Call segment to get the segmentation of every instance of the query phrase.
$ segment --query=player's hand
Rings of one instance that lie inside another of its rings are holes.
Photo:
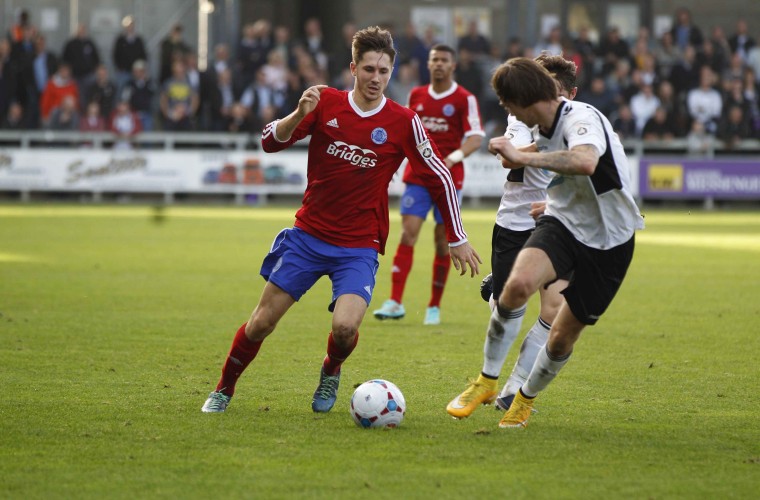
[[[520,159],[521,152],[515,148],[507,137],[503,136],[501,136],[490,139],[488,149],[490,153],[501,157],[502,165],[506,168],[517,168],[523,166],[523,163]]]
[[[546,201],[539,202],[535,202],[531,203],[531,208],[529,213],[532,218],[536,219],[544,213],[547,205]]]
[[[483,264],[479,255],[469,243],[468,241],[463,244],[455,247],[450,247],[450,255],[453,263],[456,270],[460,271],[460,276],[466,274],[468,264],[471,271],[471,277],[473,277],[477,274],[479,274],[479,264]]]
[[[496,156],[499,161],[500,161],[503,168],[508,169],[513,169],[522,168],[525,166],[505,159],[498,153]],[[520,152],[538,152],[538,148],[535,142],[528,145],[517,148]]]
[[[321,91],[327,87],[327,85],[315,85],[306,89],[299,100],[298,105],[298,111],[302,116],[306,116],[315,109],[320,99]]]

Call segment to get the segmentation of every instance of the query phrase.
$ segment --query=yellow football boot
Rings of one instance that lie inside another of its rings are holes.
[[[527,422],[533,410],[533,403],[536,398],[526,398],[521,391],[518,391],[508,410],[504,415],[499,423],[499,428],[514,428],[525,427],[527,426]]]
[[[466,390],[460,394],[448,404],[446,409],[449,414],[456,418],[464,418],[469,416],[479,405],[492,403],[496,399],[498,389],[497,380],[485,378],[481,373],[477,380],[470,382]]]

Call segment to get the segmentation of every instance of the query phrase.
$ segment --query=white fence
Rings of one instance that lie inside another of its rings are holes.
[[[260,137],[243,134],[203,133],[141,133],[132,149],[125,148],[109,133],[88,134],[40,131],[17,133],[0,131],[0,192],[17,193],[22,200],[30,201],[35,193],[80,193],[98,202],[107,194],[159,194],[167,204],[173,202],[177,195],[220,196],[238,203],[264,203],[270,195],[301,195],[306,187],[306,149],[298,146],[276,154],[265,154],[260,148]],[[501,196],[507,173],[493,156],[479,152],[466,159],[466,177],[463,196],[472,200]],[[634,192],[637,197],[642,181],[645,194],[658,197],[658,191],[650,189],[646,178],[639,175],[639,166],[643,159],[650,160],[652,156],[668,158],[669,165],[687,158],[687,146],[684,140],[661,142],[627,142]],[[754,171],[753,160],[757,162],[757,171],[760,176],[760,141],[746,141],[729,152],[750,162],[749,172]],[[720,165],[720,158],[729,151],[717,144],[700,161]],[[392,196],[399,196],[403,190],[400,171],[388,188]]]

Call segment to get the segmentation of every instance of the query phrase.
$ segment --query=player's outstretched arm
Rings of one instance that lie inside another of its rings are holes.
[[[472,277],[479,273],[479,264],[483,264],[480,257],[473,247],[467,242],[460,245],[454,246],[449,249],[452,261],[456,270],[460,271],[460,276],[466,274],[468,265],[469,265]]]
[[[576,175],[592,175],[596,168],[600,155],[595,146],[588,144],[579,145],[568,151],[556,151],[548,153],[526,153],[515,148],[506,137],[496,137],[489,140],[489,152],[495,155],[500,155],[503,159],[513,163],[531,167],[544,168],[561,174]]]
[[[297,108],[290,114],[277,122],[276,135],[278,141],[285,142],[289,140],[295,130],[305,117],[315,109],[319,101],[322,90],[328,87],[326,85],[316,85],[308,88],[303,92],[302,96],[299,100]]]

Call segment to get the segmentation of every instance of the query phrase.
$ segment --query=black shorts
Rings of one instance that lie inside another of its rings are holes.
[[[593,325],[608,307],[622,283],[632,259],[635,244],[634,237],[619,246],[605,250],[601,250],[589,247],[579,242],[565,226],[554,217],[543,215],[539,219],[536,227],[524,247],[539,248],[547,254],[558,276],[571,276],[569,286],[562,292],[570,309],[579,321],[588,325]]]
[[[533,231],[534,230],[516,231],[504,228],[495,223],[493,230],[491,260],[493,296],[498,299],[510,273],[518,253],[521,250]]]

